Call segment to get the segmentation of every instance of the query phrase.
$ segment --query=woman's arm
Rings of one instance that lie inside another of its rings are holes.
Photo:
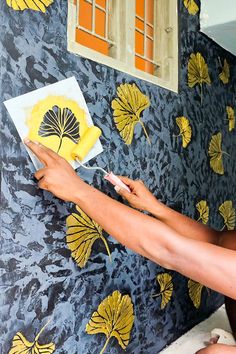
[[[189,238],[218,245],[220,237],[220,233],[178,212],[170,208],[162,203],[156,199],[152,193],[146,188],[142,181],[134,181],[126,177],[120,176],[122,181],[130,187],[131,193],[127,192],[125,189],[117,188],[115,189],[122,197],[128,201],[131,206],[137,209],[147,211],[161,221],[182,235]]]
[[[229,250],[220,247],[185,237],[168,226],[161,222],[117,202],[106,196],[102,193],[85,184],[79,184],[77,190],[77,194],[72,201],[77,204],[91,217],[97,222],[110,234],[125,246],[159,264],[163,267],[175,270],[188,277],[203,284],[204,285],[236,299],[236,274],[232,274],[232,270],[236,265],[236,252]]]
[[[203,284],[232,298],[236,299],[236,272],[232,272],[236,264],[236,252],[213,245],[187,238],[163,223],[149,216],[145,215],[122,204],[110,198],[82,181],[76,174],[72,168],[66,161],[50,150],[46,148],[31,142],[27,142],[27,145],[46,166],[34,175],[39,181],[39,187],[47,190],[64,200],[71,201],[77,204],[92,218],[117,240],[134,251],[148,258],[164,267],[175,270]]]

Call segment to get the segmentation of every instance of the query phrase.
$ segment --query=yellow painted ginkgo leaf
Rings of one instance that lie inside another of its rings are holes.
[[[230,70],[229,65],[226,59],[224,59],[224,64],[222,70],[222,71],[219,75],[220,80],[225,84],[227,84],[229,82],[230,74]]]
[[[204,200],[202,200],[196,204],[196,207],[199,213],[199,217],[198,221],[202,220],[203,225],[204,224],[208,224],[207,223],[209,219],[209,208],[206,201]]]
[[[92,247],[94,243],[97,239],[101,239],[104,243],[107,251],[110,258],[111,259],[110,251],[106,240],[102,232],[102,228],[93,220],[88,216],[77,206],[77,213],[73,213],[69,216],[68,216],[66,221],[67,225],[67,235],[66,239],[68,247],[71,251],[72,256],[81,268],[85,266],[91,253]]]
[[[17,332],[13,339],[12,343],[11,348],[8,354],[52,354],[55,350],[55,345],[54,343],[44,344],[39,344],[38,341],[39,337],[47,325],[48,323],[40,330],[40,331],[35,338],[34,342],[29,342],[24,336],[21,332]]]
[[[70,162],[72,161],[71,152],[75,147],[88,129],[88,125],[85,110],[75,101],[63,96],[49,95],[43,99],[38,101],[33,107],[31,111],[29,112],[25,122],[28,128],[28,138],[33,141],[37,141],[42,144],[48,147]]]
[[[8,5],[9,6],[15,10],[20,10],[31,9],[37,11],[46,12],[46,8],[54,2],[54,0],[6,0],[6,1]]]
[[[180,130],[179,136],[182,136],[182,145],[185,149],[189,143],[190,143],[192,135],[192,131],[188,118],[187,118],[183,116],[182,117],[178,117],[176,118],[176,122]]]
[[[105,350],[111,337],[115,337],[118,341],[119,345],[124,349],[129,345],[130,335],[134,321],[134,316],[133,305],[131,299],[129,295],[122,295],[119,291],[115,291],[102,301],[97,310],[93,313],[91,318],[89,322],[86,326],[86,332],[89,334],[93,334],[102,333],[106,335],[107,339],[103,348],[100,353],[100,354],[104,353]]]
[[[173,292],[173,288],[172,277],[170,274],[166,273],[160,273],[162,274],[158,274],[156,279],[160,286],[160,291],[158,294],[152,295],[152,297],[156,297],[161,296],[162,299],[161,304],[161,309],[164,309],[165,307],[169,302],[171,298]]]
[[[149,107],[150,102],[147,96],[143,94],[135,84],[121,84],[117,90],[117,95],[118,97],[113,100],[111,105],[114,111],[113,114],[115,123],[118,130],[122,138],[127,145],[129,145],[132,143],[135,125],[140,122],[149,143],[151,143],[144,125],[140,117],[140,115],[145,108]]]
[[[201,284],[197,282],[190,279],[189,278],[188,283],[189,295],[194,305],[197,309],[200,307],[201,303],[201,298],[202,290],[204,286]]]
[[[223,229],[226,226],[228,230],[233,230],[235,229],[236,217],[235,209],[233,206],[232,201],[228,200],[226,201],[220,205],[219,210],[220,213],[224,220],[224,225]]]
[[[235,114],[234,110],[231,106],[227,106],[226,108],[229,124],[229,131],[232,131],[235,127]]]
[[[200,85],[201,93],[201,104],[202,102],[202,98],[203,94],[202,90],[203,88],[203,84],[207,84],[210,85],[211,81],[208,70],[208,67],[201,53],[197,52],[196,54],[192,53],[188,62],[188,83],[189,87],[193,88],[196,85]]]
[[[200,84],[200,85],[204,83],[210,85],[211,81],[209,76],[208,67],[201,53],[197,52],[196,54],[192,53],[189,60],[188,65],[188,83],[189,87],[193,87],[198,84]]]
[[[184,5],[187,9],[189,13],[189,14],[194,15],[198,13],[199,9],[199,7],[195,1],[196,0],[184,0]]]
[[[215,173],[223,175],[224,173],[223,158],[223,154],[227,154],[226,153],[222,151],[222,135],[220,132],[215,135],[213,135],[210,142],[208,151],[210,158],[210,165],[212,169]]]

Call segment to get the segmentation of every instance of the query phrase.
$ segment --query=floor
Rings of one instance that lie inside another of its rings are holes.
[[[202,322],[193,328],[188,332],[174,342],[167,348],[160,352],[162,354],[195,354],[197,350],[198,350],[204,347],[206,342],[208,342],[211,337],[211,332],[216,328],[221,330],[216,331],[220,336],[218,343],[231,344],[236,344],[231,334],[224,332],[226,331],[230,331],[230,326],[226,314],[224,306],[223,306],[218,310],[206,320]]]

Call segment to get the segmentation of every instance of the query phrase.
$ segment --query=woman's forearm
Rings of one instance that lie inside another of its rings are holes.
[[[148,211],[149,212],[158,219],[175,230],[177,232],[186,237],[197,240],[214,244],[219,244],[219,233],[216,231],[182,214],[181,214],[160,202],[160,201],[156,200],[156,201],[150,204]]]
[[[153,218],[143,214],[111,198],[94,188],[81,181],[80,181],[78,186],[77,193],[72,201],[73,202],[78,205],[105,230],[121,243],[136,252],[146,257],[148,256],[143,248],[143,244],[146,242],[148,234],[154,231],[157,222],[160,227],[166,227]],[[168,257],[168,240],[164,241],[159,244],[159,250],[157,250],[157,255],[159,263],[163,266],[169,267]]]
[[[175,270],[203,284],[232,298],[236,298],[236,274],[232,274],[232,268],[236,261],[235,252],[213,245],[185,237],[164,223],[130,208],[112,199],[95,189],[80,181],[78,187],[78,194],[74,197],[73,202],[79,205],[84,211],[104,228],[107,232],[124,245],[136,252],[148,258],[164,267]],[[222,261],[218,262],[219,258]]]
[[[39,187],[49,191],[58,197],[66,201],[71,201],[79,205],[85,212],[105,229],[109,233],[120,242],[129,248],[163,266],[174,270],[232,298],[236,300],[236,273],[231,270],[235,268],[236,260],[236,256],[234,251],[183,236],[182,229],[178,232],[164,223],[130,208],[112,199],[81,181],[72,168],[67,162],[50,149],[46,148],[27,140],[25,142],[28,146],[45,166],[34,174],[38,182]]]
[[[134,181],[127,177],[120,176],[123,182],[129,186],[131,193],[127,192],[125,189],[121,188],[116,189],[121,196],[128,201],[131,206],[139,210],[143,210],[147,211],[164,223],[182,235],[186,237],[206,242],[215,244],[219,244],[219,233],[196,221],[173,210],[162,203],[157,199],[154,196],[147,188],[141,180],[137,181]]]

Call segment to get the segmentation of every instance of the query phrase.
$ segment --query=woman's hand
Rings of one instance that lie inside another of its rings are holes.
[[[236,346],[225,345],[221,344],[213,344],[211,345],[210,345],[206,348],[200,350],[195,353],[197,354],[235,354],[236,352]]]
[[[35,178],[39,181],[38,184],[40,188],[49,191],[59,198],[65,201],[73,201],[75,195],[83,182],[81,180],[77,175],[74,170],[68,162],[56,153],[50,149],[42,145],[37,142],[33,142],[25,138],[24,142],[29,149],[34,153],[39,160],[43,163],[44,167],[35,173]]]
[[[120,188],[116,186],[115,188],[116,192],[129,202],[130,205],[135,208],[141,210],[150,211],[152,208],[153,204],[157,203],[157,199],[154,196],[148,189],[141,180],[135,181],[132,180],[127,177],[119,176],[120,179],[130,188],[131,192],[131,193],[122,188]]]

